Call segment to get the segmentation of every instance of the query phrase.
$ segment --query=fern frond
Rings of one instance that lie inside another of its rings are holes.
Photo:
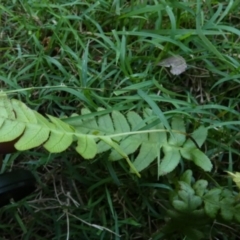
[[[101,153],[110,150],[109,160],[115,161],[124,158],[128,163],[132,172],[137,173],[145,169],[156,159],[158,164],[158,176],[171,172],[179,163],[181,157],[185,158],[192,161],[197,165],[207,171],[211,170],[212,164],[206,155],[200,151],[190,139],[186,140],[186,131],[184,121],[180,118],[173,118],[171,125],[171,135],[165,128],[161,122],[147,130],[141,130],[157,120],[151,109],[145,108],[142,116],[132,111],[128,112],[125,116],[118,111],[113,111],[109,114],[105,114],[94,117],[89,109],[83,108],[79,118],[75,116],[76,121],[71,121],[71,125],[55,117],[47,115],[47,119],[37,112],[28,108],[23,102],[13,99],[9,100],[5,94],[0,94],[0,143],[16,140],[14,147],[19,151],[27,150],[42,145],[47,150],[52,153],[58,153],[64,151],[71,145],[73,141],[77,141],[76,151],[85,159],[90,159],[95,157],[97,153]],[[202,126],[193,133],[192,138],[201,146],[205,140],[207,135],[206,129]],[[136,157],[132,163],[127,156],[134,153]],[[98,108],[99,112],[105,109]],[[197,138],[200,132],[200,139]],[[162,152],[164,156],[161,158]]]

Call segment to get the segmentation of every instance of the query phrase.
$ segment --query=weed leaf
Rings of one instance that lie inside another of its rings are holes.
[[[220,199],[221,189],[215,188],[209,191],[203,196],[204,204],[205,202],[204,207],[206,214],[212,218],[214,218],[216,217],[218,212],[220,208],[219,203]]]

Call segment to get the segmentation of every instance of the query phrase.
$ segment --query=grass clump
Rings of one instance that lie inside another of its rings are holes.
[[[188,161],[181,160],[173,172],[157,178],[157,162],[153,163],[141,172],[141,179],[129,172],[128,164],[124,161],[108,161],[109,152],[103,152],[91,160],[82,159],[72,148],[60,154],[48,153],[40,147],[30,151],[18,152],[4,156],[1,172],[16,168],[27,168],[33,171],[38,181],[38,187],[36,192],[23,201],[10,204],[0,210],[2,224],[0,228],[2,239],[181,239],[212,239],[221,236],[221,239],[238,239],[238,216],[225,214],[233,209],[238,212],[237,192],[231,180],[226,178],[225,171],[238,171],[239,162],[239,57],[238,53],[239,43],[238,1],[163,1],[132,0],[128,1],[71,1],[67,3],[63,1],[17,1],[11,2],[3,0],[0,6],[1,21],[0,34],[0,77],[1,89],[14,98],[18,99],[43,115],[49,114],[62,119],[69,124],[73,121],[72,114],[81,115],[82,108],[89,108],[95,117],[100,106],[110,113],[115,110],[120,111],[125,115],[130,111],[135,111],[141,115],[146,107],[150,108],[167,129],[174,117],[183,117],[186,123],[187,132],[191,133],[200,126],[204,126],[209,132],[201,150],[213,163],[213,171],[205,172]],[[168,68],[159,66],[159,62],[168,57],[178,55],[183,56],[189,68],[180,75],[172,75]],[[215,203],[207,206],[217,210],[215,215],[206,210],[206,198]],[[184,201],[185,194],[192,197],[194,204],[187,208]],[[191,220],[190,228],[183,230],[175,226],[181,222],[187,223]],[[200,191],[194,187],[197,182],[207,186]],[[128,157],[134,162],[136,153]],[[160,121],[151,123],[153,128]],[[232,207],[226,210],[223,205]]]

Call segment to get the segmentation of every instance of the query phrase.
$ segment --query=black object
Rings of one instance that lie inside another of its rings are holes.
[[[36,184],[36,180],[32,173],[29,171],[21,169],[22,170],[15,170],[11,172],[3,173],[5,174],[0,175],[0,207],[2,207],[5,205],[9,204],[11,198],[13,198],[15,202],[16,201],[20,200],[28,195],[36,189],[35,184]]]

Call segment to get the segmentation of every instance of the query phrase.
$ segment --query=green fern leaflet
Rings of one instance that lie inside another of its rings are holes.
[[[41,145],[48,151],[52,153],[58,153],[64,151],[71,145],[73,141],[77,141],[76,151],[85,159],[92,159],[98,154],[106,151],[110,151],[109,160],[114,161],[122,159],[126,159],[132,172],[140,176],[139,172],[145,169],[155,160],[157,160],[158,172],[158,176],[166,174],[174,170],[182,158],[192,161],[201,168],[206,171],[211,171],[212,165],[208,157],[195,145],[196,142],[200,148],[206,139],[207,135],[207,130],[202,126],[193,133],[190,138],[186,139],[187,136],[184,121],[180,118],[173,118],[171,125],[171,134],[165,129],[161,123],[149,128],[147,127],[158,118],[148,109],[144,109],[142,116],[135,112],[130,111],[124,116],[120,111],[113,111],[109,114],[103,114],[96,117],[93,117],[89,109],[83,108],[80,116],[74,115],[72,118],[71,125],[58,118],[47,115],[47,119],[37,112],[29,108],[22,102],[15,99],[10,99],[4,94],[0,94],[0,143],[14,140],[18,138],[14,146],[17,150],[22,151],[34,148]],[[128,156],[134,154],[135,159],[132,163]],[[99,113],[105,109],[99,108]],[[140,130],[143,128],[148,130]]]

